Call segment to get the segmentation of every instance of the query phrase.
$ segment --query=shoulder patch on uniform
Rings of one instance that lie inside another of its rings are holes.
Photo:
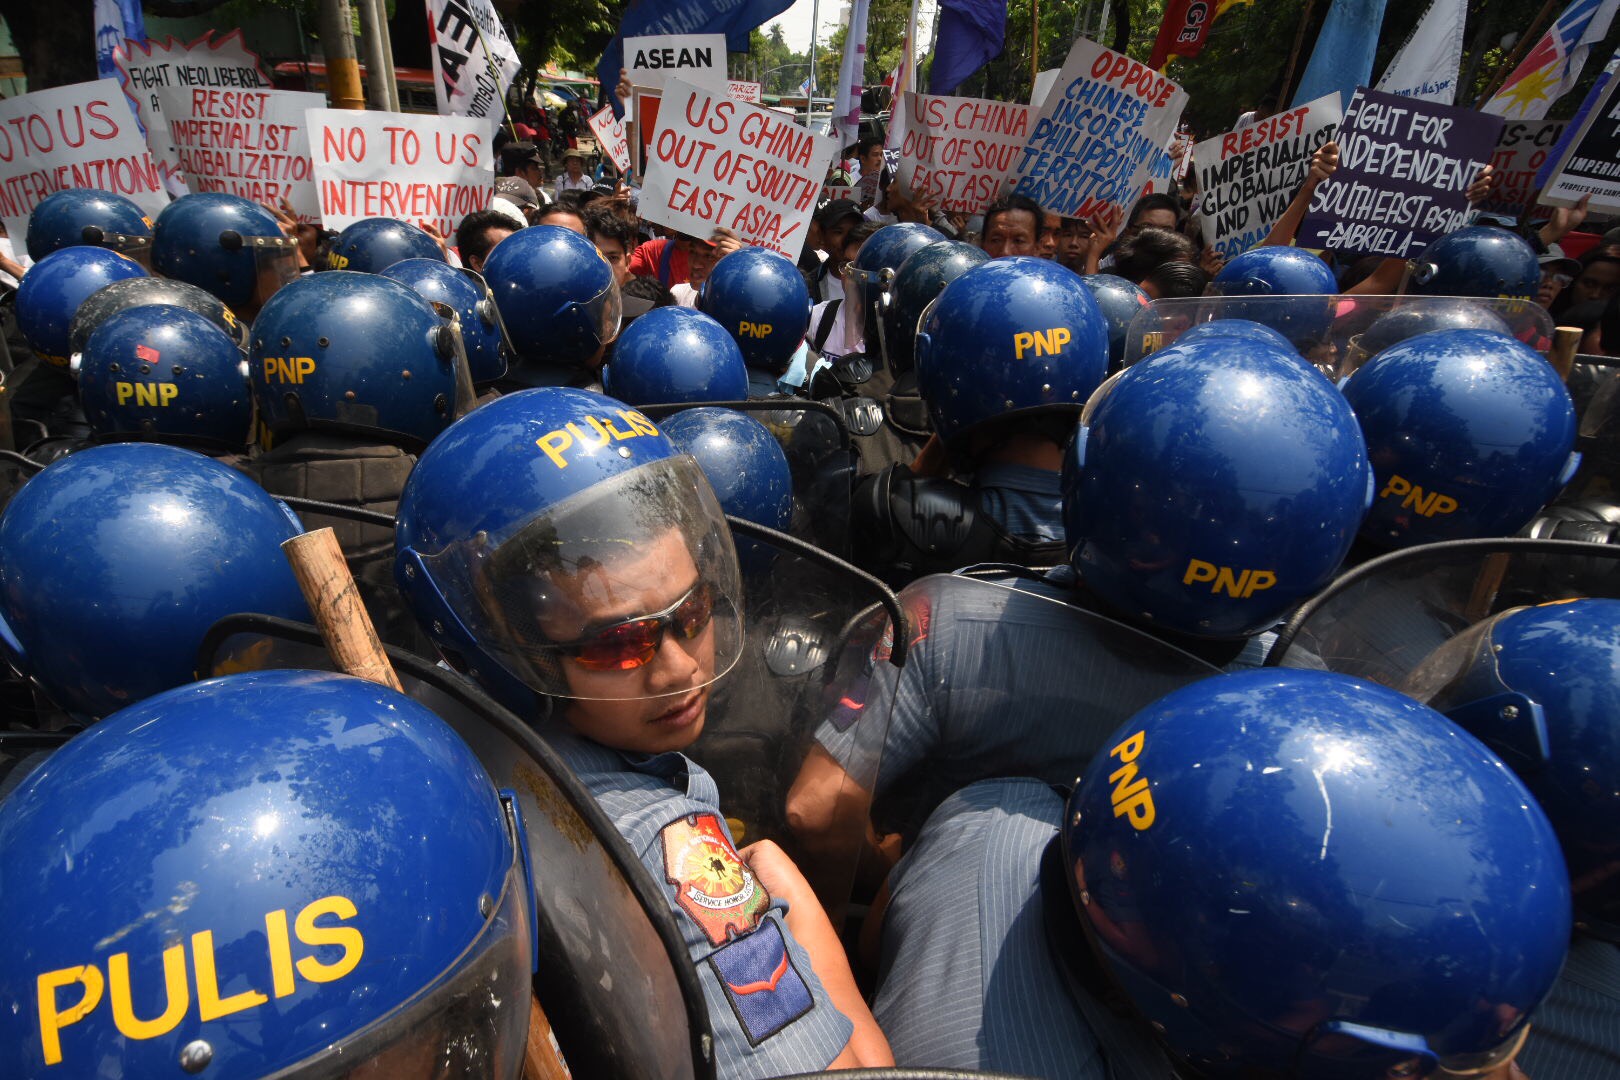
[[[679,906],[701,927],[712,945],[723,945],[733,933],[746,934],[755,928],[771,903],[769,893],[739,857],[717,816],[708,813],[687,816],[668,825],[661,831],[666,879],[675,889]]]
[[[812,1010],[814,1002],[809,988],[795,966],[780,927],[774,920],[767,919],[758,928],[714,952],[709,960],[751,1046],[757,1046]]]

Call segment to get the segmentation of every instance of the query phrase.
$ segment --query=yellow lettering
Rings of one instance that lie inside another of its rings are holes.
[[[129,382],[120,381],[115,383],[116,397],[117,402],[120,406],[124,404],[135,394],[135,385]]]
[[[1149,828],[1157,816],[1146,776],[1138,777],[1138,767],[1134,762],[1143,751],[1145,744],[1145,731],[1139,731],[1114,747],[1109,756],[1119,758],[1123,765],[1109,774],[1109,782],[1114,785],[1111,796],[1115,817],[1127,816],[1133,828],[1139,831]]]
[[[643,435],[659,435],[659,431],[652,421],[638,411],[634,410],[617,410],[618,414],[627,421],[636,432]]]
[[[1197,582],[1215,581],[1217,570],[1215,565],[1196,559],[1190,559],[1188,566],[1183,579],[1183,584],[1191,584]]]
[[[602,418],[599,422],[592,417],[592,423],[598,425],[599,431],[603,429],[617,441],[623,441],[630,438],[637,437],[639,433],[632,428],[629,432],[621,432],[615,427],[611,418]]]
[[[60,1040],[60,1030],[81,1020],[93,1010],[99,1002],[104,988],[104,979],[99,969],[92,964],[57,970],[40,975],[37,980],[37,994],[44,1062],[48,1065],[59,1064],[62,1059]],[[74,983],[82,983],[86,990],[78,1003],[65,1009],[57,1008],[56,990]]]
[[[265,919],[272,979],[272,992],[277,999],[291,995],[295,988],[294,968],[291,953],[287,916],[284,909],[266,913]]]
[[[1276,573],[1266,570],[1254,570],[1249,584],[1244,594],[1245,597],[1251,596],[1256,592],[1271,588],[1276,582]]]
[[[537,444],[548,456],[559,469],[566,468],[567,463],[562,455],[562,451],[573,445],[574,437],[565,430],[557,430],[548,433],[536,440]]]
[[[1386,485],[1379,495],[1380,499],[1392,494],[1402,496],[1408,494],[1411,490],[1412,485],[1408,481],[1396,474],[1392,474]]]
[[[1110,752],[1110,756],[1117,757],[1123,762],[1133,762],[1141,752],[1145,743],[1145,731],[1139,731],[1114,747]]]
[[[174,383],[165,382],[158,385],[159,399],[158,405],[162,406],[167,406],[177,398],[178,394],[178,385]]]
[[[349,265],[350,260],[348,257],[335,252],[328,253],[328,265],[330,269],[342,269]]]
[[[1022,359],[1026,350],[1032,348],[1035,343],[1035,334],[1028,332],[1016,332],[1014,336],[1015,359]]]
[[[266,357],[264,361],[266,381],[299,384],[304,382],[306,376],[313,373],[317,366],[312,357]]]
[[[157,386],[143,383],[136,385],[135,402],[137,406],[156,406],[158,401]]]
[[[222,999],[220,994],[215,961],[212,931],[202,931],[192,934],[192,951],[198,997],[200,1020],[207,1022],[262,1005],[270,999],[263,993],[250,989]]]
[[[311,982],[331,982],[348,974],[359,964],[364,948],[363,936],[356,927],[336,926],[322,927],[316,925],[315,919],[323,915],[331,914],[342,920],[353,918],[358,913],[355,905],[345,897],[335,895],[320,899],[306,906],[298,915],[295,922],[295,932],[300,942],[312,946],[328,945],[341,947],[345,954],[336,962],[324,964],[311,957],[300,958],[296,964],[298,972]]]
[[[298,357],[294,359],[296,376],[293,381],[302,383],[307,375],[312,374],[316,367],[315,361],[310,357]]]
[[[1066,327],[1057,327],[1052,330],[1052,339],[1054,343],[1053,354],[1061,352],[1062,348],[1072,340],[1072,332]]]
[[[1436,500],[1429,512],[1428,516],[1450,513],[1456,510],[1459,504],[1457,500],[1449,496],[1436,493]]]
[[[157,1018],[147,1021],[140,1020],[134,1013],[130,981],[128,953],[114,954],[108,958],[108,980],[112,1013],[117,1030],[128,1038],[137,1040],[154,1038],[167,1033],[177,1026],[189,1007],[189,995],[183,944],[176,944],[164,950],[162,955],[166,1001],[163,1011]]]
[[[598,438],[593,440],[573,422],[569,422],[565,426],[582,446],[592,446],[599,448],[606,445],[609,440],[608,435],[602,430],[599,422],[593,417],[588,417],[587,422],[597,434]]]
[[[1241,586],[1246,583],[1248,572],[1244,570],[1241,578],[1234,576],[1233,568],[1222,566],[1218,569],[1216,578],[1211,590],[1214,594],[1224,590],[1233,597],[1241,596]]]

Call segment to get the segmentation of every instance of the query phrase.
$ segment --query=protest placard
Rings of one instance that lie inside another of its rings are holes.
[[[336,230],[367,217],[395,217],[415,224],[427,221],[448,236],[465,214],[487,208],[494,194],[489,125],[484,118],[318,109],[306,113],[310,148],[324,227]]]
[[[506,92],[522,65],[491,0],[426,0],[438,112],[443,115],[483,117],[493,130],[504,118]]]
[[[276,207],[285,197],[301,222],[319,223],[319,202],[315,185],[304,113],[326,106],[323,94],[275,90],[185,89],[169,86],[159,90],[159,120],[167,129],[167,139],[174,148],[181,174],[192,192],[226,192]]]
[[[1313,153],[1332,138],[1342,118],[1340,97],[1336,91],[1304,105],[1280,112],[1249,126],[1194,145],[1192,156],[1199,178],[1198,208],[1204,240],[1227,260],[1259,243],[1280,219],[1308,173]]]
[[[1491,163],[1499,180],[1489,199],[1479,206],[1482,211],[1514,216],[1524,213],[1535,190],[1535,177],[1554,149],[1565,126],[1564,121],[1507,122],[1497,145]]]
[[[639,86],[633,88],[631,100],[633,163],[636,174],[644,176],[649,155],[649,146],[656,131],[661,101],[661,91]]]
[[[731,229],[743,240],[796,258],[838,143],[831,137],[813,134],[784,115],[673,79],[666,85],[671,107],[662,110],[651,147],[638,210],[644,219],[690,234],[708,236],[717,225]]]
[[[1620,101],[1617,97],[1620,79],[1610,78],[1602,95],[1590,108],[1580,129],[1569,141],[1540,198],[1541,203],[1554,206],[1572,206],[1583,196],[1590,196],[1589,208],[1594,211],[1611,213],[1620,212]]]
[[[233,30],[219,37],[211,30],[192,42],[180,42],[170,36],[161,41],[124,41],[114,53],[114,60],[126,96],[136,111],[154,158],[168,182],[170,193],[183,194],[187,191],[162,119],[160,95],[162,90],[270,88],[271,82],[257,55],[246,47],[241,30]]]
[[[631,167],[628,138],[623,124],[614,114],[612,107],[608,106],[596,113],[588,115],[587,122],[597,139],[603,153],[621,173],[628,172]]]
[[[1110,206],[1124,213],[1138,196],[1173,135],[1188,95],[1177,85],[1141,63],[1083,38],[1073,44],[1053,87],[1040,108],[1015,170],[1015,190],[1034,199],[1049,211],[1068,217],[1089,217]]]
[[[727,95],[734,99],[758,104],[762,102],[762,84],[750,81],[729,80],[727,88]]]
[[[118,83],[110,79],[57,87],[0,100],[0,213],[15,249],[23,251],[28,217],[36,204],[47,195],[66,188],[100,188],[132,199],[148,216],[155,217],[169,201],[159,170]]]
[[[904,111],[906,127],[900,146],[896,180],[902,192],[914,196],[927,192],[935,197],[937,208],[946,213],[978,213],[1002,192],[1028,138],[1033,111],[1030,105],[908,92],[902,96],[900,108]]]
[[[1316,190],[1297,238],[1300,246],[1337,249],[1351,253],[1405,258],[1420,251],[1436,238],[1464,225],[1471,212],[1465,192],[1491,159],[1503,126],[1503,119],[1468,109],[1361,88],[1356,89],[1336,136],[1340,154],[1338,170]]]
[[[726,38],[724,34],[667,34],[625,38],[624,43],[625,66],[633,85],[662,89],[671,78],[678,78],[687,83],[725,93],[728,86]]]

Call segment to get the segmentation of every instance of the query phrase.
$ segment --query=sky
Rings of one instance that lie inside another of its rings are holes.
[[[763,29],[768,30],[771,23],[780,22],[783,27],[785,40],[794,51],[805,52],[809,45],[814,0],[795,0],[791,8],[765,23]],[[845,0],[820,0],[818,16],[820,27],[819,39],[824,42],[836,27],[846,5]],[[921,0],[919,15],[920,36],[926,41],[932,25],[934,0]]]

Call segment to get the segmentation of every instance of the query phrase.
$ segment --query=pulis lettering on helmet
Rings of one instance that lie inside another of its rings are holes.
[[[132,402],[138,406],[158,406],[165,407],[171,404],[178,396],[178,384],[170,382],[148,383],[134,383],[118,380],[115,384],[116,399],[119,406]]]
[[[1157,815],[1147,777],[1138,775],[1137,760],[1145,748],[1145,731],[1138,731],[1110,750],[1109,755],[1120,760],[1122,766],[1109,774],[1109,782],[1114,785],[1110,797],[1115,817],[1127,817],[1132,827],[1138,831],[1144,831],[1152,826]]]
[[[1392,474],[1379,495],[1380,499],[1390,497],[1398,499],[1402,509],[1410,509],[1425,517],[1433,517],[1440,514],[1448,514],[1458,509],[1459,503],[1457,499],[1437,491],[1425,491],[1421,485],[1414,484],[1397,474]]]
[[[576,447],[587,453],[607,445],[611,441],[623,441],[640,437],[661,435],[658,428],[645,416],[633,409],[614,410],[618,421],[628,425],[630,430],[620,430],[613,417],[586,416],[583,421],[590,429],[589,433],[577,423],[571,422],[538,438],[535,443],[559,469],[566,468],[569,462],[564,455],[565,451]]]
[[[310,357],[264,357],[264,371],[266,380],[284,383],[302,384],[307,376],[316,370],[315,360]]]
[[[772,323],[758,323],[746,321],[740,321],[738,331],[739,336],[745,336],[757,339],[764,339],[769,337],[773,329]]]
[[[1240,571],[1235,568],[1215,564],[1192,558],[1189,562],[1183,578],[1183,584],[1212,583],[1210,589],[1212,594],[1224,591],[1234,598],[1247,598],[1276,584],[1276,576],[1273,571],[1261,569],[1244,569]]]
[[[1023,359],[1027,350],[1033,350],[1033,355],[1037,357],[1044,355],[1058,355],[1066,344],[1072,340],[1072,332],[1068,327],[1061,326],[1042,331],[1028,331],[1014,333],[1014,350],[1016,359]]]
[[[364,953],[364,938],[358,926],[316,925],[321,916],[334,916],[339,923],[356,918],[357,909],[350,899],[336,894],[313,901],[295,914],[290,934],[288,910],[269,911],[264,917],[269,993],[251,988],[221,999],[212,930],[190,934],[190,948],[199,1022],[207,1023],[294,994],[298,976],[311,983],[331,983],[353,972]],[[54,1065],[63,1062],[62,1031],[93,1013],[106,997],[116,1029],[129,1040],[157,1038],[175,1029],[192,1011],[192,998],[186,964],[187,942],[181,941],[166,948],[162,954],[166,1005],[158,1016],[144,1019],[134,1015],[129,953],[114,953],[106,959],[106,974],[94,963],[48,971],[37,977],[39,1028],[45,1064]],[[342,955],[327,963],[311,955],[293,958],[292,937],[304,946],[342,949]],[[63,1006],[60,992],[76,984],[83,988],[77,1001]]]

